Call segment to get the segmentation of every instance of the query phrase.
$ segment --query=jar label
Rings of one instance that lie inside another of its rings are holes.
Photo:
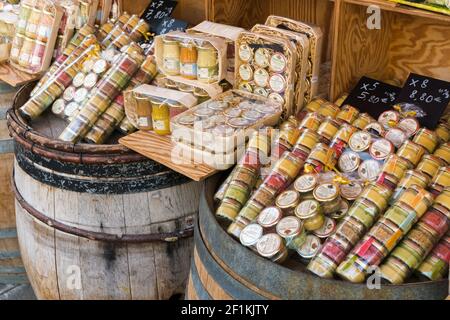
[[[326,216],[324,224],[323,223],[322,227],[317,230],[313,231],[315,232],[313,233],[319,237],[327,237],[331,235],[334,231],[336,227],[336,222],[332,219]]]
[[[251,66],[247,64],[244,64],[239,67],[239,75],[242,80],[247,81],[251,80],[253,75],[253,72]]]
[[[301,223],[299,219],[295,217],[291,216],[289,216],[280,220],[276,228],[277,229],[277,233],[279,234],[283,237],[288,237],[290,236],[298,233],[301,227]]]
[[[420,125],[416,119],[414,118],[404,118],[399,122],[398,127],[404,131],[406,133],[408,137],[410,137],[416,133],[420,127]]]
[[[282,241],[280,237],[276,234],[266,234],[268,235],[264,235],[258,242],[257,245],[257,249],[260,254],[266,256],[271,256],[275,254],[281,249]]]
[[[266,87],[268,84],[269,79],[269,75],[267,71],[264,69],[260,68],[256,70],[254,76],[255,83],[260,87]]]
[[[397,123],[399,119],[399,114],[395,111],[390,110],[384,112],[379,116],[378,121],[380,123],[386,128],[390,127],[396,124],[398,124]]]
[[[298,213],[299,218],[308,217],[314,214],[318,209],[318,204],[316,201],[312,200],[307,200],[300,203],[296,210],[296,213]]]
[[[377,139],[371,146],[369,152],[373,158],[377,159],[378,160],[383,160],[387,158],[391,153],[393,153],[394,149],[390,141],[386,139]]]
[[[32,66],[36,66],[38,67],[40,66],[42,61],[42,57],[41,56],[37,56],[33,55],[31,58],[31,64]]]
[[[280,194],[277,199],[277,205],[284,207],[284,206],[288,206],[295,203],[299,198],[299,196],[297,192],[292,190],[288,190]]]
[[[217,74],[217,66],[212,66],[214,67],[198,67],[198,72],[197,74],[199,79],[212,80],[213,80],[216,78]]]
[[[361,193],[363,189],[361,185],[358,183],[348,183],[350,184],[345,184],[341,185],[340,190],[342,197],[346,198],[348,200],[353,200],[357,198]]]
[[[259,66],[263,68],[267,67],[269,64],[269,54],[267,50],[263,48],[260,48],[256,50],[255,55],[255,63]]]
[[[286,87],[286,82],[285,78],[282,75],[276,74],[271,77],[270,78],[270,88],[274,91],[279,93],[284,91]]]
[[[27,24],[27,21],[29,20],[24,19],[20,19],[18,22],[18,29],[22,29],[26,28]]]
[[[73,80],[73,84],[75,87],[79,87],[82,86],[85,78],[84,74],[81,72],[79,73],[75,76]]]
[[[315,188],[314,194],[318,199],[323,200],[327,200],[336,196],[337,196],[338,192],[338,191],[335,185],[330,183],[326,184],[319,185],[316,189]]]
[[[163,67],[166,71],[173,72],[178,72],[179,70],[179,60],[175,59],[168,58],[164,58],[163,61]]]
[[[166,122],[168,121],[163,120],[159,120],[153,119],[153,125],[154,129],[164,131],[164,130],[168,130],[167,125],[166,127]]]
[[[249,246],[253,245],[262,237],[263,233],[263,228],[259,225],[255,223],[253,223],[247,226],[241,231],[240,238],[241,243],[245,246]]]
[[[29,33],[27,32],[31,33],[35,33],[37,29],[37,25],[36,24],[28,23],[26,26],[26,32]]]
[[[319,251],[321,244],[320,240],[317,236],[313,235],[308,235],[305,241],[298,250],[298,253],[302,256],[307,258],[311,258]]]
[[[50,35],[51,30],[48,26],[44,25],[41,25],[38,30],[37,35],[38,33],[38,37],[45,39],[49,39],[48,38]]]
[[[281,53],[276,53],[274,54],[273,54],[270,60],[270,66],[272,71],[277,72],[282,72],[286,69],[287,61],[286,57]]]
[[[360,159],[359,155],[355,152],[351,151],[348,151],[343,153],[339,159],[339,166],[342,171],[347,173],[355,171],[358,167],[360,163]]]
[[[398,148],[399,147],[400,147],[403,142],[407,139],[405,132],[400,129],[395,128],[391,128],[386,132],[385,137],[387,140],[391,141],[394,146]]]
[[[251,85],[247,82],[243,82],[239,84],[239,89],[244,91],[251,92],[249,93],[253,92],[253,89]]]
[[[184,63],[180,65],[180,73],[185,76],[194,77],[198,76],[197,75],[197,64],[195,63]]]
[[[239,56],[242,61],[247,62],[251,59],[252,55],[252,49],[246,44],[242,44],[239,49]]]
[[[269,93],[268,92],[265,88],[257,87],[256,89],[255,87],[254,93],[259,95],[261,96],[268,97]]]
[[[284,104],[284,99],[280,94],[276,93],[272,93],[270,94],[269,94],[268,98],[273,101],[281,104]]]
[[[143,127],[148,127],[149,124],[148,119],[147,117],[139,117],[138,120],[138,126]]]
[[[262,211],[261,212],[258,217],[257,220],[260,225],[264,227],[265,226],[273,225],[277,220],[281,218],[281,213],[279,209],[274,207],[269,207],[267,208],[266,208]]]
[[[64,92],[63,95],[63,99],[67,101],[71,101],[74,97],[75,92],[75,88],[71,86],[72,87],[68,87]]]
[[[375,160],[365,160],[361,165],[358,171],[360,177],[366,180],[375,180],[380,172],[381,171],[381,167],[379,163]]]
[[[361,152],[365,150],[369,147],[371,140],[371,138],[370,133],[363,131],[358,131],[351,136],[349,141],[349,145],[352,150],[356,152]]]
[[[306,174],[306,175],[301,176],[294,182],[294,186],[297,191],[302,192],[306,192],[311,191],[313,187],[317,184],[317,179],[314,175],[310,174]]]

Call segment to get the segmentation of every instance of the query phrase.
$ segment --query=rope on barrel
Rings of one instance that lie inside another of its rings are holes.
[[[160,233],[142,234],[131,235],[127,234],[120,235],[97,232],[86,230],[71,226],[65,224],[49,217],[32,207],[22,196],[17,188],[17,187],[13,178],[12,186],[17,200],[23,209],[29,213],[30,215],[46,225],[64,233],[77,236],[91,240],[107,242],[126,243],[146,243],[159,241],[164,242],[175,242],[182,238],[192,237],[193,233],[193,227],[188,228],[171,232]]]

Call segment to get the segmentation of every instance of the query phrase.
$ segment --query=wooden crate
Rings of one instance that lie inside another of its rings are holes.
[[[434,77],[450,81],[450,39],[449,35],[450,25],[450,17],[443,15],[402,6],[384,0],[337,0],[335,4],[335,34],[333,46],[331,85],[330,95],[334,100],[343,92],[350,90],[363,75],[401,85],[411,72]],[[371,5],[378,5],[381,10],[381,29],[369,30],[366,23],[368,17],[367,8]]]

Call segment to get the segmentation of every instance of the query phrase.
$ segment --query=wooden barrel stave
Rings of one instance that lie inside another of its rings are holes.
[[[192,259],[191,280],[196,293],[187,292],[187,297],[200,296],[202,287],[214,299],[212,292],[218,288],[209,288],[202,273],[210,275],[217,273],[214,277],[215,284],[236,300],[251,298],[256,299],[261,296],[268,299],[444,299],[448,294],[448,281],[444,280],[433,282],[410,283],[402,285],[382,285],[380,290],[371,290],[364,284],[354,284],[339,280],[321,279],[304,271],[298,270],[292,270],[284,266],[280,266],[260,257],[256,254],[244,247],[237,241],[229,236],[216,220],[213,209],[214,205],[213,195],[218,182],[218,178],[211,178],[206,183],[205,192],[201,194],[199,216],[199,231],[195,235],[195,254],[198,254],[199,259]],[[228,276],[235,280],[235,286],[227,289],[225,280]],[[207,271],[199,271],[199,260]],[[202,286],[196,284],[195,270]]]

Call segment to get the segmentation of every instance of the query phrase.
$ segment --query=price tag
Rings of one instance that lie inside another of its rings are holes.
[[[165,34],[171,31],[185,31],[188,25],[186,21],[179,20],[172,18],[164,18],[158,25],[155,29],[155,33],[158,35]]]
[[[163,19],[170,17],[178,3],[177,1],[169,0],[153,0],[148,6],[143,13],[142,18],[150,24],[152,28],[153,32],[155,29]]]
[[[401,88],[363,76],[344,102],[343,105],[348,104],[357,108],[362,112],[366,112],[376,119],[378,118],[380,114],[387,110],[391,109],[396,102],[401,89]]]
[[[438,123],[440,118],[444,112],[450,101],[450,82],[419,75],[411,73],[408,78],[398,98],[398,104],[404,109],[414,111],[418,120],[422,126],[425,126],[430,129],[434,129]]]

